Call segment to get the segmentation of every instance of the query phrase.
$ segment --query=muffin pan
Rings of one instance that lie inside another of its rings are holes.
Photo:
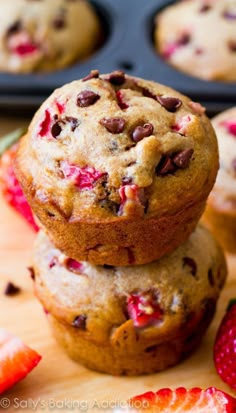
[[[198,101],[205,105],[210,115],[226,109],[236,104],[236,83],[213,82],[200,80],[177,71],[162,59],[155,51],[152,38],[152,34],[154,23],[154,18],[157,12],[173,2],[166,0],[149,0],[145,2],[141,0],[95,0],[91,2],[97,10],[104,24],[107,36],[102,47],[86,61],[76,63],[66,69],[49,73],[41,73],[26,75],[20,75],[0,73],[0,105],[1,109],[35,110],[54,89],[64,84],[87,75],[91,69],[99,69],[101,73],[110,72],[117,69],[121,69],[132,75],[156,81],[170,86]]]

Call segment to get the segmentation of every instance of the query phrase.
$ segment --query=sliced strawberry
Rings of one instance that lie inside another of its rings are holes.
[[[76,165],[70,164],[66,161],[62,161],[61,164],[61,169],[66,179],[67,178],[72,179],[75,183],[76,186],[80,189],[92,189],[97,181],[99,179],[102,177],[107,175],[107,173],[102,172],[95,170],[95,168],[87,166],[85,167],[80,167]]]
[[[82,263],[75,260],[71,258],[68,258],[66,262],[66,266],[69,271],[77,273],[82,271],[83,269],[83,265]]]
[[[128,304],[127,308],[129,316],[133,321],[135,326],[140,328],[148,326],[161,320],[163,312],[162,311],[160,305],[158,301],[158,295],[156,291],[144,291],[146,292],[135,293],[131,294],[128,299]]]
[[[26,219],[31,226],[37,231],[38,227],[35,222],[33,216],[31,209],[28,203],[17,179],[14,170],[13,166],[15,158],[18,145],[16,144],[3,153],[0,164],[0,186],[4,197],[9,204]]]
[[[169,413],[176,412],[180,413],[184,412],[189,413],[236,413],[236,399],[224,392],[213,387],[210,388],[203,390],[199,388],[193,388],[189,390],[182,388],[178,388],[174,390],[168,389],[162,389],[156,392],[148,392],[133,398],[127,403],[129,407],[124,412],[131,412],[164,413]]]
[[[5,391],[11,387],[16,383],[26,377],[27,374],[38,364],[41,359],[40,355],[22,342],[21,339],[10,334],[4,329],[0,328],[0,395]]]
[[[216,336],[214,347],[214,361],[217,372],[223,381],[227,383],[230,387],[236,390],[236,299],[231,301],[228,307],[227,311],[222,320]]]

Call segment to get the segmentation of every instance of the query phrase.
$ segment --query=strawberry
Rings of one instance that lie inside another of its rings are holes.
[[[5,391],[11,387],[16,383],[26,377],[27,374],[38,364],[42,357],[35,351],[23,343],[19,338],[14,336],[10,334],[4,329],[0,328],[0,395]]]
[[[18,181],[15,175],[13,166],[16,153],[18,145],[16,144],[5,151],[2,156],[0,164],[0,186],[4,197],[7,202],[26,219],[31,226],[37,231],[38,227],[35,222],[33,216],[31,209],[25,197]]]
[[[151,325],[159,321],[162,317],[162,311],[159,304],[158,299],[158,294],[154,291],[148,291],[140,293],[134,293],[129,296],[127,308],[129,316],[133,321],[135,327],[143,328]]]
[[[222,320],[216,336],[214,347],[214,361],[217,372],[223,381],[227,383],[230,387],[236,390],[236,299],[230,301],[227,311]]]
[[[155,393],[153,392],[149,392],[135,397],[128,401],[126,410],[122,410],[123,413],[128,412],[167,413],[177,412],[180,413],[184,412],[189,413],[236,413],[236,399],[224,392],[213,387],[203,390],[199,388],[193,388],[189,390],[181,387],[174,390],[166,388],[160,390]]]

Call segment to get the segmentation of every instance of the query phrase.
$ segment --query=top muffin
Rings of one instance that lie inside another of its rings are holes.
[[[53,70],[65,67],[77,59],[82,59],[89,55],[96,47],[100,33],[100,25],[97,17],[94,11],[88,2],[84,0],[20,0],[10,1],[0,0],[0,70],[5,71],[24,73],[35,71]]]
[[[194,76],[207,80],[236,81],[236,75],[236,2],[232,0],[189,0],[180,2],[164,9],[164,11],[157,15],[155,34],[155,41],[157,49],[166,60],[180,70]]]
[[[50,215],[71,223],[67,232],[71,230],[75,223],[84,222],[91,226],[97,223],[103,224],[98,231],[101,238],[101,231],[107,231],[107,238],[112,237],[112,229],[117,228],[113,243],[127,245],[127,231],[132,239],[140,221],[145,222],[145,229],[149,220],[149,249],[152,241],[152,232],[163,239],[163,243],[168,244],[165,234],[168,230],[168,237],[180,242],[181,233],[186,238],[193,229],[187,225],[194,220],[194,227],[204,206],[206,198],[214,183],[218,166],[218,154],[215,134],[202,106],[169,88],[153,82],[127,76],[122,72],[117,71],[108,75],[99,76],[98,71],[93,71],[86,79],[73,82],[57,90],[49,97],[36,114],[30,126],[28,134],[22,141],[17,161],[18,175],[31,205],[43,223],[48,228]],[[153,255],[163,254],[156,238],[153,248]],[[75,254],[54,240],[57,245],[76,260]],[[155,228],[155,221],[169,216],[159,229]],[[99,242],[94,234],[94,248],[104,244],[104,240]],[[86,237],[87,249],[92,237]],[[131,242],[134,249],[137,245],[135,238]],[[141,236],[142,242],[146,230],[142,229]],[[132,222],[133,229],[126,226],[128,222]],[[80,232],[80,246],[84,227]],[[61,242],[65,239],[61,233]],[[108,228],[105,224],[113,224]],[[157,258],[149,257],[150,261]],[[75,243],[70,240],[70,245]]]

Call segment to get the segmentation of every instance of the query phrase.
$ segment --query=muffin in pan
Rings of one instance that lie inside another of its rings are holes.
[[[83,59],[90,55],[98,45],[98,40],[101,35],[101,29],[99,20],[91,5],[85,0],[44,0],[38,1],[20,0],[10,1],[0,0],[0,71],[20,73],[28,73],[36,71],[51,71],[69,66],[74,61]]]
[[[189,74],[206,80],[227,81],[236,81],[236,40],[235,36],[236,28],[236,5],[235,1],[229,0],[189,0],[187,1],[181,1],[166,8],[156,16],[154,38],[156,50],[162,55],[165,60],[178,69]]]
[[[220,168],[215,185],[208,199],[206,211],[203,216],[203,219],[207,226],[211,229],[218,240],[226,250],[232,253],[236,253],[236,107],[224,112],[213,118],[213,124],[218,138],[220,158]]]
[[[226,278],[226,266],[222,251],[208,230],[199,225],[190,238],[175,251],[159,260],[146,265],[129,267],[94,266],[86,262],[77,262],[67,257],[54,247],[43,232],[39,233],[34,250],[35,292],[47,313],[53,332],[57,339],[65,348],[70,357],[94,370],[117,375],[134,375],[150,373],[162,370],[177,363],[197,347],[214,314],[217,300]]]
[[[16,161],[16,172],[31,207],[56,246],[69,256],[77,260],[84,260],[99,265],[122,265],[141,264],[155,260],[175,248],[188,237],[195,227],[204,208],[206,199],[214,183],[218,167],[218,151],[215,133],[201,106],[175,91],[169,88],[153,82],[127,76],[118,71],[101,77],[97,71],[93,71],[86,79],[73,82],[55,91],[44,103],[34,117],[26,137],[22,140]]]

